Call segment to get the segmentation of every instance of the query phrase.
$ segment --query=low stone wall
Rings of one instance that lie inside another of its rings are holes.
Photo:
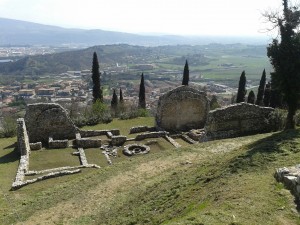
[[[15,179],[12,185],[12,190],[15,187],[21,186],[24,181],[25,174],[28,170],[28,166],[29,166],[28,162],[29,160],[29,156],[25,155],[22,155],[20,158],[19,165]]]
[[[48,145],[49,149],[54,149],[67,148],[69,147],[68,142],[68,140],[67,139],[63,140],[53,140],[53,138],[51,137],[49,137]]]
[[[117,136],[112,136],[110,144],[113,146],[121,146],[126,142],[127,138],[126,136],[119,135]]]
[[[19,118],[18,120],[17,118],[17,135],[18,151],[19,151],[21,155],[27,155],[27,157],[30,153],[30,149],[29,140],[27,132],[27,127],[26,129],[25,121],[23,118]]]
[[[14,182],[12,186],[11,190],[16,190],[20,188],[29,184],[30,184],[47,179],[61,176],[74,174],[77,173],[81,172],[81,170],[79,169],[78,169],[71,171],[65,170],[57,172],[53,172],[48,174],[34,179],[28,180],[24,182],[20,182],[18,183]]]
[[[137,126],[135,127],[131,127],[129,133],[132,134],[136,133],[147,132],[147,131],[150,132],[154,132],[156,131],[156,127],[141,126]]]
[[[250,135],[260,133],[269,132],[273,130],[272,124],[270,120],[270,115],[274,110],[273,108],[265,107],[261,107],[256,105],[245,103],[238,103],[240,104],[231,105],[227,107],[219,109],[214,110],[209,112],[207,121],[205,126],[206,134],[209,140],[214,139],[230,138],[239,136]]]
[[[96,148],[100,147],[102,143],[101,139],[92,139],[86,138],[82,138],[80,139],[76,139],[76,146],[79,148]]]
[[[137,135],[135,139],[137,141],[143,140],[149,138],[158,138],[163,137],[169,134],[168,132],[162,131],[157,131],[159,132],[154,132],[144,133]]]
[[[107,132],[111,132],[114,135],[120,135],[120,130],[118,129],[114,129],[110,130],[81,130],[79,131],[82,138],[83,137],[89,137],[98,136],[107,135]]]
[[[42,143],[41,142],[38,142],[34,143],[29,143],[31,151],[32,150],[38,150],[42,149]]]
[[[293,167],[287,168],[286,167],[277,169],[274,176],[278,182],[282,182],[285,186],[285,187],[291,191],[291,192],[295,197],[298,202],[300,199],[300,164]]]
[[[79,148],[96,148],[101,147],[102,142],[101,139],[95,139],[85,138],[81,138],[81,134],[80,133],[76,133],[76,139],[75,143],[78,149]]]
[[[84,148],[78,148],[79,155],[80,159],[81,165],[85,166],[89,165],[88,164],[85,153],[83,149]]]

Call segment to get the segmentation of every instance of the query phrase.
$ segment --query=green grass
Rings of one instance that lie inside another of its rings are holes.
[[[48,180],[26,186],[16,191],[9,191],[11,183],[14,178],[18,164],[18,156],[14,149],[15,138],[0,140],[0,169],[1,175],[0,224],[14,224],[18,222],[25,224],[98,224],[183,224],[276,224],[300,224],[299,214],[296,210],[293,196],[280,184],[273,177],[276,167],[291,166],[298,164],[300,160],[300,129],[293,131],[289,131],[207,142],[175,149],[163,139],[159,139],[157,143],[152,145],[150,154],[139,156],[116,159],[112,166],[106,166],[100,169],[83,169],[82,173]],[[101,155],[99,149],[90,149],[86,151],[89,162],[97,162]],[[137,120],[113,121],[118,124],[122,122],[124,135],[132,123],[137,123]],[[57,158],[60,152],[49,150],[44,150],[48,158]],[[42,160],[35,163],[45,163],[43,156],[36,152],[34,156]],[[61,154],[68,157],[68,151]],[[62,157],[57,163],[64,162]]]

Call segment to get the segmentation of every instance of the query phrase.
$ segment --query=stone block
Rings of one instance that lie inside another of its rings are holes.
[[[30,143],[30,149],[33,150],[38,150],[42,149],[42,143],[41,142],[38,142],[34,143]]]
[[[117,136],[112,136],[111,141],[112,142],[110,142],[112,146],[121,146],[126,142],[127,138],[126,136],[119,135]]]

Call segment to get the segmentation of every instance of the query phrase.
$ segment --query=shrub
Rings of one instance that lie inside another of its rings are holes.
[[[10,116],[5,116],[2,122],[2,126],[0,132],[0,137],[5,137],[5,138],[9,137],[13,137],[16,136],[17,132],[16,127],[16,119],[14,117]]]
[[[285,110],[276,108],[271,114],[269,120],[273,131],[282,130],[285,126],[287,114],[287,111]]]

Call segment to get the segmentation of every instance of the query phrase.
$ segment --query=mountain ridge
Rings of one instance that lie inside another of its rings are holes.
[[[91,29],[65,28],[57,26],[49,25],[12,19],[0,18],[0,25],[1,29],[0,38],[0,45],[55,45],[73,44],[85,46],[112,44],[124,44],[150,46],[168,45],[187,44],[198,44],[221,43],[225,44],[232,43],[265,44],[266,42],[265,38],[255,37],[207,36],[191,36],[169,35],[143,35],[113,31],[108,31],[100,29]]]

